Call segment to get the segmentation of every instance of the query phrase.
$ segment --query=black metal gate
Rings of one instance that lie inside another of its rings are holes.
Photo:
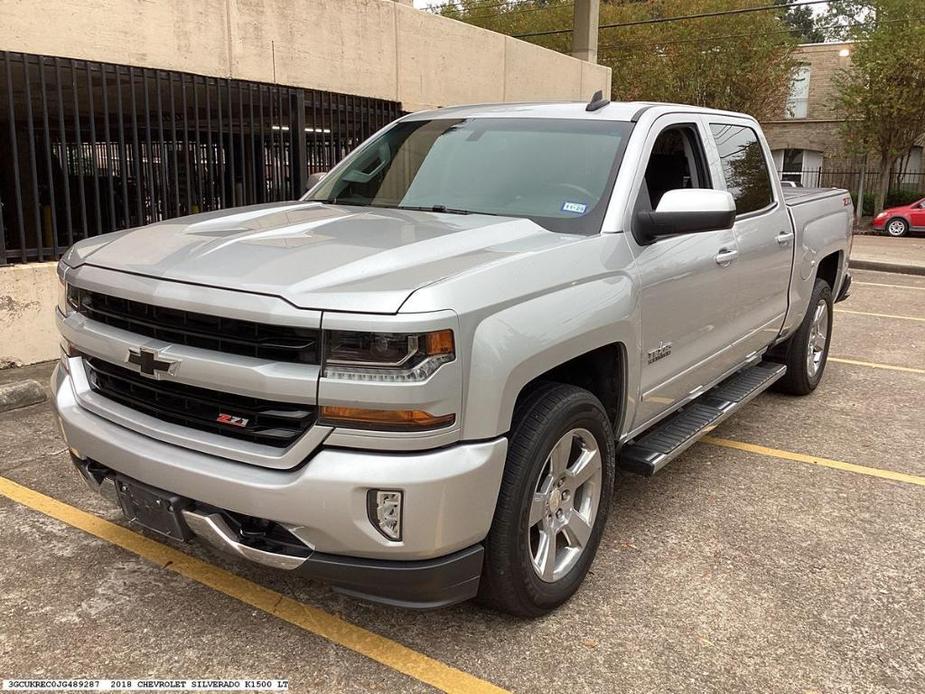
[[[0,264],[54,259],[77,239],[188,214],[233,206],[298,198],[310,173],[327,170],[364,139],[401,114],[399,103],[379,99],[170,71],[0,51],[0,206]]]

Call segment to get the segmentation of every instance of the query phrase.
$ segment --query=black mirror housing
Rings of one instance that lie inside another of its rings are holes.
[[[663,236],[731,229],[734,225],[736,214],[735,210],[710,210],[706,211],[641,211],[637,213],[636,220],[637,228],[642,236],[651,241]]]

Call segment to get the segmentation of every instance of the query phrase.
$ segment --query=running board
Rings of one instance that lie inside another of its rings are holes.
[[[633,442],[622,448],[618,463],[622,469],[645,476],[651,476],[759,394],[767,389],[785,374],[786,366],[770,362],[762,362],[731,376],[697,398],[677,412],[648,430]]]

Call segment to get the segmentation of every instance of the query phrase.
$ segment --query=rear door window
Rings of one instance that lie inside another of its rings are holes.
[[[732,195],[735,201],[737,214],[741,215],[766,208],[774,202],[771,180],[763,149],[755,131],[751,127],[714,123],[710,127],[720,158],[728,192]]]

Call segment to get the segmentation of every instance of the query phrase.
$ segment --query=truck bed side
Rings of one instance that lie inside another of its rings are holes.
[[[794,234],[794,259],[789,291],[789,304],[782,335],[789,335],[799,324],[806,310],[819,267],[829,268],[833,260],[825,260],[834,254],[835,270],[834,283],[832,287],[833,295],[837,296],[846,273],[852,237],[853,221],[852,199],[846,190],[834,188],[784,188],[783,192]]]

